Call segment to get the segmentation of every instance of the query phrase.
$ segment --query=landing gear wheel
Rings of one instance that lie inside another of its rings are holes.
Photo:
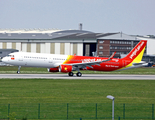
[[[17,74],[21,73],[19,72],[21,71],[17,71]]]
[[[81,77],[83,75],[81,74],[83,73],[79,72],[75,74],[78,76],[76,77]]]
[[[69,72],[68,74],[69,76],[73,76],[75,74],[73,72]]]

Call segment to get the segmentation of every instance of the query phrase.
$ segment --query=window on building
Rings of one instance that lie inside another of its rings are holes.
[[[102,55],[103,55],[103,51],[99,51],[99,54]]]
[[[103,49],[103,46],[99,46],[99,49]]]
[[[100,40],[99,43],[104,43],[104,41],[102,40]]]

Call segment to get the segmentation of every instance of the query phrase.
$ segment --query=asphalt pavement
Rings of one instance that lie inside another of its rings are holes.
[[[73,79],[71,80],[78,79],[83,79],[87,80],[87,79],[91,80],[89,79],[94,80],[155,80],[155,75],[132,75],[116,74],[84,74],[80,77],[78,77],[75,75],[71,77],[68,76],[68,74],[0,74],[0,79],[5,78],[14,79],[18,78],[25,79],[37,78],[50,79]]]

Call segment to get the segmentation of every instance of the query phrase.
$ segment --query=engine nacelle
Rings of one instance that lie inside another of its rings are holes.
[[[55,68],[49,68],[47,69],[49,73],[50,72],[59,72],[59,68],[57,67]]]
[[[59,68],[59,72],[64,72],[65,73],[73,71],[72,70],[72,66],[68,65],[60,65]]]

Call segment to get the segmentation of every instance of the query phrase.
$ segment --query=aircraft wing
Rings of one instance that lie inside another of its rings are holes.
[[[93,68],[92,65],[96,65],[101,66],[99,65],[103,62],[106,62],[112,60],[114,56],[116,53],[115,51],[109,58],[101,61],[87,62],[83,63],[79,63],[67,64],[65,65],[70,65],[77,68],[84,68],[88,67]]]

